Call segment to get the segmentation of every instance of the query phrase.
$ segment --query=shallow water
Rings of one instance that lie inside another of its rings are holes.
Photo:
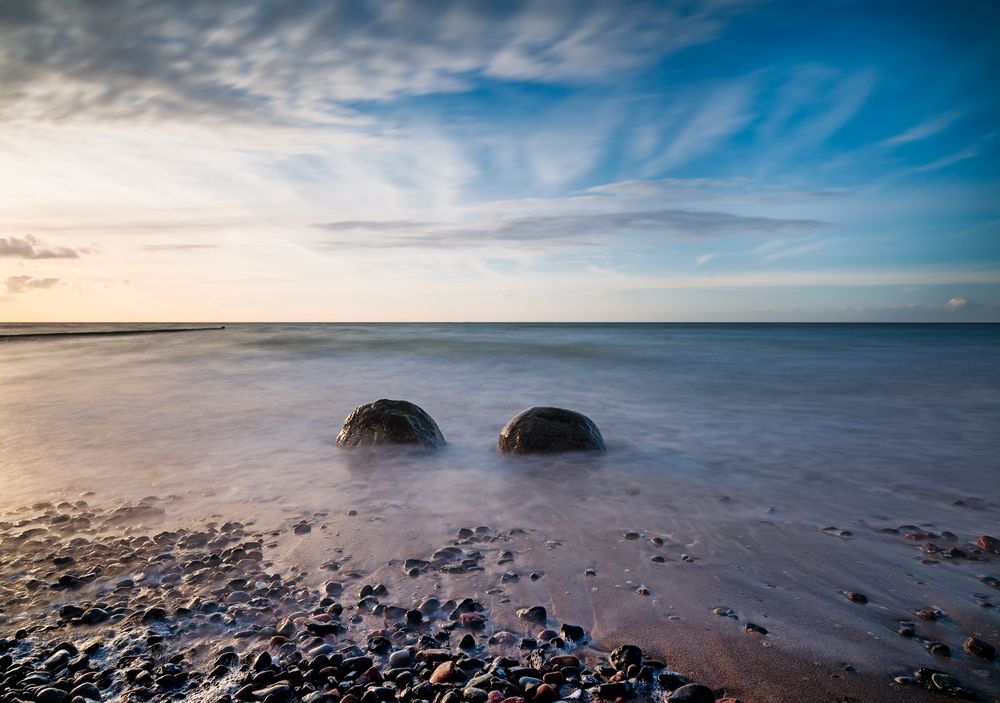
[[[857,660],[861,672],[884,677],[929,655],[892,634],[891,623],[932,599],[949,600],[955,639],[974,630],[997,640],[999,608],[979,609],[969,601],[980,574],[997,572],[993,564],[920,564],[919,546],[877,532],[881,527],[930,523],[965,540],[1000,531],[1000,325],[504,325],[482,324],[278,325],[231,325],[224,331],[169,335],[0,342],[0,509],[91,491],[106,505],[150,495],[176,495],[171,510],[176,519],[213,513],[267,521],[324,509],[338,516],[356,508],[363,522],[334,526],[371,570],[404,551],[436,546],[459,525],[522,526],[561,545],[523,556],[524,563],[547,571],[543,580],[520,583],[514,597],[542,599],[601,632],[665,642],[698,631],[704,642],[679,648],[692,668],[708,656],[721,676],[750,678],[772,655],[740,632],[733,641],[709,610],[721,604],[776,619],[774,648],[824,661]],[[557,405],[583,411],[599,425],[609,448],[606,455],[509,460],[495,453],[496,433],[511,416],[531,405]],[[441,452],[339,450],[333,444],[341,422],[354,406],[383,397],[413,400],[435,417],[449,443]],[[667,538],[667,564],[651,566],[648,541],[622,541],[626,529]],[[322,559],[331,539],[314,533],[285,556],[305,561]],[[838,589],[867,590],[873,604],[862,612],[840,596]],[[997,671],[955,658],[987,687],[997,685]],[[60,326],[5,325],[0,334],[61,330]],[[829,525],[852,530],[856,539],[842,540],[819,531]],[[598,581],[582,583],[586,566],[598,567]],[[850,681],[831,684],[824,672],[821,685],[850,691]],[[639,582],[650,587],[651,598],[631,593]],[[111,324],[69,329],[112,329]]]

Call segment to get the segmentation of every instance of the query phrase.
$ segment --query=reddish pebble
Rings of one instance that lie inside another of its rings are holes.
[[[533,698],[533,703],[550,703],[558,698],[558,694],[557,689],[546,683],[538,685],[535,690]]]
[[[454,662],[449,660],[438,665],[437,667],[431,675],[429,681],[432,683],[444,683],[449,681],[454,676],[455,668]]]
[[[977,547],[985,551],[993,553],[1000,554],[1000,540],[991,536],[983,535],[978,538],[976,545]]]
[[[516,697],[510,697],[503,699],[502,703],[527,703],[523,697],[519,697],[515,696]]]
[[[480,613],[470,612],[460,614],[460,621],[462,625],[470,628],[477,629],[484,626],[486,618]]]
[[[502,703],[504,698],[504,694],[500,691],[495,690],[488,693],[488,703]]]

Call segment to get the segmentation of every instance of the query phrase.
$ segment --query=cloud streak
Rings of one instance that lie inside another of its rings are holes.
[[[0,238],[0,258],[15,258],[32,260],[49,259],[78,259],[81,253],[87,253],[87,249],[76,249],[65,247],[48,247],[35,237],[29,234],[22,238],[16,237]]]
[[[147,252],[182,252],[189,253],[218,248],[217,245],[205,244],[187,244],[179,243],[177,244],[152,244],[140,246],[140,250]]]
[[[886,146],[899,146],[927,139],[943,131],[961,116],[958,111],[949,111],[926,119],[901,133],[882,142]]]
[[[58,278],[36,278],[26,275],[12,276],[5,279],[5,288],[7,293],[13,295],[21,294],[32,290],[49,289],[60,283]]]
[[[497,221],[482,221],[463,226],[443,223],[400,221],[338,221],[313,224],[315,228],[343,235],[320,243],[325,248],[343,249],[358,248],[448,247],[506,243],[562,245],[571,244],[613,244],[619,242],[622,236],[641,234],[661,235],[691,239],[713,238],[739,234],[774,235],[811,231],[828,225],[822,221],[805,219],[786,219],[738,215],[730,213],[666,209],[652,211],[530,216]]]

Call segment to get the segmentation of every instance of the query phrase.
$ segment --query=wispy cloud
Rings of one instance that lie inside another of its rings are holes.
[[[752,118],[751,105],[755,83],[750,79],[745,79],[714,89],[703,96],[687,114],[678,117],[675,125],[669,127],[664,137],[665,145],[660,154],[646,161],[643,170],[646,175],[656,174],[685,163],[710,152],[722,142],[746,126]]]
[[[217,248],[217,245],[207,244],[188,244],[179,243],[175,244],[150,244],[141,246],[140,250],[148,252],[194,252]]]
[[[0,258],[15,258],[35,260],[40,259],[74,259],[79,258],[81,253],[88,253],[87,249],[77,249],[66,247],[51,247],[44,244],[31,234],[21,237],[14,237],[0,238]]]
[[[60,283],[58,278],[36,278],[26,275],[12,276],[5,279],[5,289],[8,294],[15,295],[27,292],[32,290],[49,289]]]
[[[967,148],[954,153],[940,158],[928,163],[913,168],[911,172],[918,173],[923,173],[941,170],[959,162],[974,158],[981,154],[976,148]]]
[[[835,240],[828,238],[821,239],[815,238],[809,238],[804,240],[795,240],[791,242],[776,242],[777,247],[770,248],[770,252],[763,257],[763,261],[767,263],[783,259],[799,256],[817,251],[825,248],[833,244]],[[757,250],[763,250],[759,246]]]
[[[923,140],[942,132],[961,116],[961,111],[951,111],[930,117],[902,132],[882,142],[884,146],[899,146]]]
[[[706,264],[718,256],[714,253],[707,253],[698,256],[694,259],[697,266],[702,266]]]
[[[759,125],[759,134],[770,147],[780,152],[791,152],[811,144],[823,143],[858,114],[866,103],[877,83],[877,73],[871,68],[848,73],[827,66],[811,65],[796,67],[779,90],[765,120]]]
[[[76,0],[5,3],[5,14],[17,19],[0,23],[0,81],[6,90],[0,116],[12,119],[128,118],[206,120],[240,114],[243,121],[312,124],[351,124],[358,116],[347,102],[466,90],[481,76],[508,80],[564,83],[613,79],[685,47],[711,41],[745,5],[702,0],[669,6],[630,0],[614,4],[537,2],[471,3],[449,0],[429,4],[364,0],[253,2],[218,0],[178,11],[175,4],[146,0],[122,5]]]
[[[743,234],[765,235],[809,231],[823,227],[827,224],[817,220],[758,217],[719,212],[669,210],[553,215],[525,217],[496,221],[481,221],[468,224],[398,221],[338,221],[314,224],[316,228],[349,236],[323,242],[323,247],[336,248],[452,247],[516,241],[522,244],[620,244],[622,235],[647,234],[696,239]]]

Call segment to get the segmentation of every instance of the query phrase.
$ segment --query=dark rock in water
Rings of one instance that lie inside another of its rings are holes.
[[[976,546],[981,550],[997,554],[1000,554],[1000,540],[991,536],[983,535],[977,539]]]
[[[622,671],[628,670],[629,666],[641,664],[642,658],[642,652],[639,647],[632,645],[623,645],[611,652],[609,659],[611,663],[617,670]]]
[[[914,677],[929,690],[944,693],[956,698],[967,700],[976,700],[976,696],[973,692],[963,686],[961,681],[955,677],[944,672],[927,667],[922,667],[914,672]]]
[[[943,657],[950,657],[951,653],[950,648],[945,644],[941,642],[931,642],[926,645],[927,650],[932,654]]]
[[[518,617],[524,620],[532,622],[543,623],[546,621],[547,617],[546,609],[542,606],[532,606],[534,607],[519,609],[516,613]]]
[[[86,624],[97,624],[103,622],[109,618],[109,613],[105,610],[101,608],[90,608],[82,614],[81,621]]]
[[[498,448],[501,453],[512,454],[551,453],[555,452],[587,450],[592,451],[605,451],[605,444],[598,427],[587,417],[574,411],[549,407],[535,407],[524,411],[510,420],[500,433],[498,441]]]
[[[72,689],[69,694],[71,698],[79,697],[95,701],[99,701],[101,697],[100,689],[93,683],[86,682],[79,685]]]
[[[57,688],[51,687],[41,689],[38,693],[35,694],[34,700],[38,703],[62,703],[68,699],[68,696],[66,692]]]
[[[970,636],[964,643],[964,648],[967,653],[982,658],[991,660],[995,658],[996,651],[994,646],[982,640]]]
[[[407,401],[381,399],[376,402],[359,406],[347,417],[337,440],[337,445],[345,447],[386,445],[390,444],[419,445],[438,447],[446,443],[442,433],[433,419],[422,409],[416,405]]]
[[[687,684],[675,690],[666,700],[672,703],[686,702],[687,703],[715,703],[716,697],[711,689],[701,684]]]

